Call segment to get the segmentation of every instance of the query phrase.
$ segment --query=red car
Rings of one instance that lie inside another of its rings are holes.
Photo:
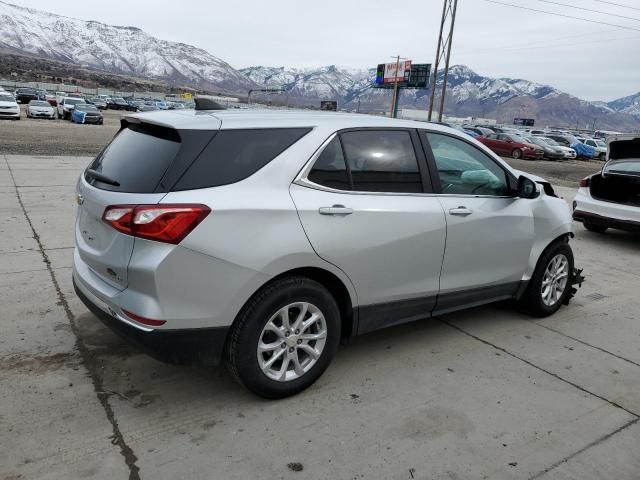
[[[503,156],[510,156],[516,159],[522,158],[537,159],[542,159],[544,155],[544,151],[536,145],[527,142],[523,139],[513,134],[497,133],[484,136],[479,136],[475,138],[488,147],[497,154]]]

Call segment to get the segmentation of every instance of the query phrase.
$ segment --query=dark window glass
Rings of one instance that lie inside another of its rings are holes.
[[[414,193],[423,192],[421,177],[410,134],[406,131],[380,130],[361,131],[347,132],[341,135],[346,158],[352,177],[354,190],[359,191],[404,193]]]
[[[86,180],[98,188],[115,191],[137,193],[152,193],[175,158],[181,145],[178,133],[173,129],[136,124],[132,124],[119,132],[110,144],[106,148],[92,163],[89,168],[95,170],[108,177],[118,182],[121,186],[115,186],[99,182],[88,174]]]
[[[217,133],[214,138],[178,182],[172,190],[186,190],[217,186],[229,184],[242,180],[253,174],[272,160],[310,131],[310,128],[292,128],[290,129],[261,129],[223,130]]]
[[[477,148],[462,140],[446,135],[431,133],[427,133],[428,142],[434,155],[443,194],[486,195],[505,196],[510,194],[506,172],[488,156]]]
[[[339,139],[336,137],[327,145],[316,161],[311,171],[308,176],[309,180],[317,184],[336,189],[343,190],[349,190],[351,189],[341,145]]]

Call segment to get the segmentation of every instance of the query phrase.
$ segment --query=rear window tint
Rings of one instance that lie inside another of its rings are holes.
[[[136,193],[153,193],[166,171],[171,165],[181,146],[180,137],[176,131],[171,129],[149,125],[130,124],[127,128],[120,131],[113,140],[88,168],[118,182],[120,186],[115,186],[101,182],[89,175],[85,175],[86,180],[97,188],[114,191]]]
[[[173,191],[196,189],[230,184],[245,179],[260,169],[309,132],[311,128],[291,128],[289,129],[259,129],[223,130],[217,133],[213,139],[174,187]]]

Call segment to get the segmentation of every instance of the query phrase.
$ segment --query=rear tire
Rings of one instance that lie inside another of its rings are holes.
[[[547,317],[556,312],[563,304],[570,293],[574,264],[573,253],[568,243],[562,239],[551,244],[542,254],[539,259],[531,279],[524,294],[518,302],[521,308],[527,313],[536,317]],[[563,278],[567,281],[562,282]]]
[[[585,228],[586,229],[593,232],[600,233],[605,233],[608,228],[609,227],[599,225],[595,225],[590,223],[584,222],[583,224]]]
[[[522,157],[522,150],[521,150],[518,148],[517,148],[513,150],[511,154],[512,158],[517,159],[523,158]]]
[[[297,394],[312,385],[328,367],[337,350],[340,338],[340,313],[334,297],[319,283],[304,277],[284,277],[266,286],[253,296],[241,310],[229,334],[226,347],[226,361],[229,371],[236,380],[257,395],[272,399],[282,398]],[[321,338],[308,340],[309,335],[325,336]],[[264,345],[264,350],[258,353],[258,345]],[[273,357],[277,358],[269,364]]]

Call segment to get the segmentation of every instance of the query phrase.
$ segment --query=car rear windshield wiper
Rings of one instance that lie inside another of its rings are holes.
[[[113,179],[95,170],[91,169],[87,169],[85,174],[102,183],[108,184],[114,186],[120,186],[120,183]]]

